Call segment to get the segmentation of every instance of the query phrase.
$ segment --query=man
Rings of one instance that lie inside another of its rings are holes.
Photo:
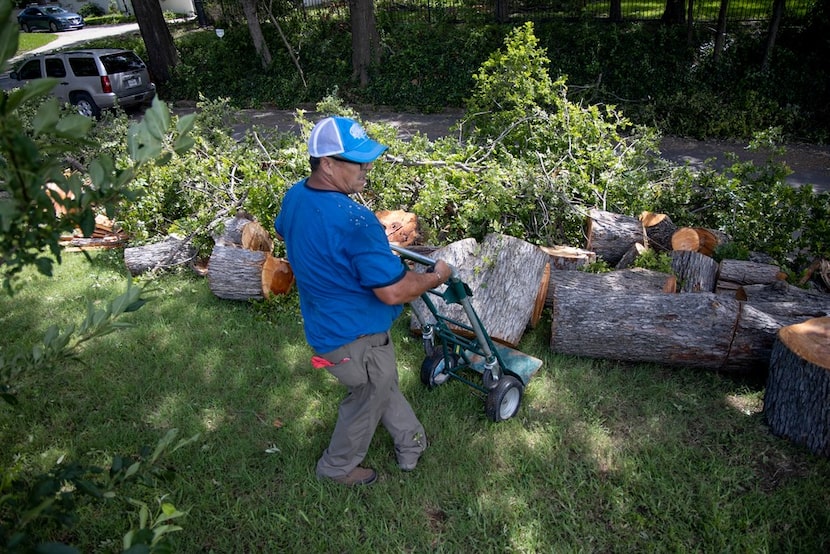
[[[326,117],[312,128],[308,143],[311,175],[293,185],[286,194],[275,224],[276,234],[286,242],[287,256],[296,278],[307,341],[316,353],[312,361],[315,366],[324,367],[348,389],[348,394],[339,406],[337,422],[328,447],[318,461],[316,471],[318,478],[328,478],[345,485],[369,485],[377,479],[376,471],[359,465],[365,457],[378,423],[382,423],[393,438],[398,466],[405,471],[413,470],[427,445],[424,429],[399,389],[395,354],[389,331],[403,304],[444,283],[450,276],[451,269],[444,261],[438,261],[432,272],[420,273],[408,271],[391,249],[383,227],[371,211],[348,196],[363,191],[373,162],[388,148],[369,138],[361,125],[352,119],[341,117]]]

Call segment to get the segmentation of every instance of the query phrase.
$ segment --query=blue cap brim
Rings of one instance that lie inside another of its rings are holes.
[[[360,163],[369,163],[374,161],[384,153],[389,147],[369,139],[360,144],[357,148],[352,149],[347,152],[339,153],[339,157],[352,161]]]

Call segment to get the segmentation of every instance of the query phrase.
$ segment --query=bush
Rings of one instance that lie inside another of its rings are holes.
[[[80,7],[77,13],[85,18],[101,16],[105,15],[105,10],[96,4],[91,2],[88,2]]]

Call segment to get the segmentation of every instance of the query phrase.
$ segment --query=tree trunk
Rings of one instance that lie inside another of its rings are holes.
[[[729,372],[762,374],[766,370],[775,334],[781,326],[775,319],[747,305],[712,293],[688,294],[643,293],[635,294],[626,291],[586,294],[577,288],[557,287],[554,294],[550,349],[563,354],[628,361],[675,365]]]
[[[622,4],[621,0],[610,0],[609,19],[610,21],[616,23],[622,22]]]
[[[762,64],[762,68],[765,72],[768,68],[772,58],[774,47],[781,21],[785,12],[785,0],[773,0],[773,11],[768,32]]]
[[[210,290],[219,298],[244,301],[262,299],[272,294],[286,293],[294,282],[293,273],[285,260],[276,259],[269,253],[231,246],[215,245],[208,264],[208,279]]]
[[[622,292],[633,295],[645,293],[674,292],[675,282],[674,276],[664,273],[639,268],[635,268],[598,274],[579,271],[551,271],[545,303],[546,307],[553,308],[556,291],[560,288],[569,288],[587,297],[592,297],[606,294],[610,292]]]
[[[147,66],[152,79],[157,84],[166,83],[170,78],[172,68],[177,64],[179,60],[175,45],[162,12],[160,3],[156,0],[133,0],[132,4],[139,27],[147,52]]]
[[[786,279],[786,273],[782,272],[779,266],[774,265],[741,260],[724,259],[719,263],[718,277],[719,281],[729,281],[738,285],[769,284]]]
[[[475,239],[470,238],[455,242],[434,252],[430,257],[444,260],[456,268],[460,277],[472,290],[471,303],[486,331],[494,340],[512,347],[517,345],[533,317],[537,304],[544,301],[544,292],[540,293],[540,289],[548,290],[544,280],[545,271],[549,261],[548,255],[536,246],[516,238],[498,234],[489,234],[480,245]],[[446,304],[441,298],[432,297],[438,311],[442,315],[464,323],[469,322],[461,307],[456,304]],[[422,300],[418,299],[412,303],[413,310],[428,322],[436,321]],[[409,327],[419,333],[421,326],[414,312]]]
[[[685,22],[685,0],[666,0],[664,12],[661,18],[661,21],[666,24],[681,24]]]
[[[806,290],[790,285],[785,281],[777,281],[767,285],[746,285],[741,287],[736,294],[737,299],[742,299],[757,309],[774,317],[784,325],[794,325],[816,317],[830,316],[830,295],[814,291]]]
[[[272,64],[272,57],[268,46],[263,35],[257,10],[257,4],[256,0],[241,0],[243,10],[247,23],[248,28],[256,51],[259,56],[261,64],[263,69],[267,69]]]
[[[720,5],[717,28],[713,53],[713,61],[716,62],[720,59],[724,46],[726,31],[726,17],[728,5],[728,0],[720,0]]]
[[[681,292],[714,292],[716,287],[718,264],[712,258],[693,251],[673,251],[672,255],[672,269],[677,277],[680,284]]]
[[[679,229],[672,235],[671,244],[673,250],[678,250],[698,252],[704,255],[712,257],[717,247],[728,242],[728,239],[724,233],[716,230],[694,227],[684,227]]]
[[[764,412],[766,420],[774,434],[806,447],[816,455],[830,457],[830,317],[810,319],[803,323],[782,328],[773,347],[764,401]]]
[[[508,20],[509,14],[508,10],[509,4],[508,0],[495,0],[495,18],[498,23],[506,23]]]
[[[586,249],[595,252],[597,257],[601,258],[611,266],[615,266],[634,243],[643,241],[643,225],[637,218],[596,209],[591,209],[587,223],[587,242]]]
[[[666,252],[672,250],[671,243],[671,238],[677,228],[668,215],[664,214],[648,212],[644,212],[638,217],[645,230],[647,241],[647,246],[658,252]]]
[[[631,267],[639,256],[648,249],[641,243],[634,243],[615,266],[615,270],[624,269]]]
[[[379,36],[376,26],[373,0],[349,0],[352,38],[352,59],[353,71],[352,78],[358,81],[362,89],[369,84],[369,68],[373,62],[379,62],[380,57]]]
[[[193,245],[175,237],[168,237],[162,242],[124,249],[124,262],[131,275],[139,275],[152,270],[165,269],[192,262],[198,253]]]

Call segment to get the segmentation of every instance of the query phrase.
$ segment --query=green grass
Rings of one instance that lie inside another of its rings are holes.
[[[57,35],[52,33],[21,33],[19,35],[19,40],[17,54],[18,55],[46,45],[57,39]]]
[[[17,461],[30,471],[44,471],[60,458],[105,464],[113,454],[135,452],[142,445],[153,445],[170,428],[179,428],[183,437],[201,433],[200,440],[170,457],[176,480],[139,493],[153,505],[163,496],[188,512],[175,552],[826,552],[830,546],[830,462],[772,435],[762,419],[763,384],[688,369],[624,364],[556,355],[548,350],[549,320],[527,334],[520,348],[546,362],[528,386],[518,417],[495,425],[484,417],[482,398],[470,388],[454,381],[429,392],[417,375],[423,354],[419,341],[409,335],[406,316],[394,325],[402,389],[426,427],[431,444],[417,469],[410,475],[397,470],[390,438],[379,429],[365,463],[380,471],[377,485],[351,490],[314,478],[314,465],[329,438],[343,391],[327,373],[311,368],[294,295],[269,304],[217,300],[204,280],[185,273],[158,278],[156,298],[130,317],[135,327],[102,338],[84,347],[80,363],[23,378],[18,408],[0,405],[0,459],[6,467]],[[24,289],[14,297],[0,296],[0,321],[5,345],[29,345],[52,323],[78,322],[88,301],[107,300],[123,289],[125,278],[119,252],[94,254],[91,266],[79,254],[68,254],[52,280],[27,272]],[[85,553],[114,551],[131,522],[114,518],[107,505],[86,507],[73,531],[52,536],[73,542]]]

